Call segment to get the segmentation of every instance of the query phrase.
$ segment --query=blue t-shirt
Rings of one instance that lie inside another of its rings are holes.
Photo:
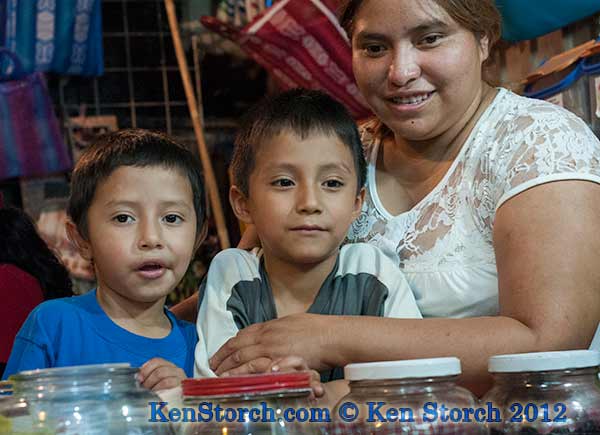
[[[197,340],[196,328],[194,324],[176,319],[174,315],[165,308],[165,312],[171,322],[172,328],[168,336],[160,339],[150,338],[134,334],[115,324],[106,314],[97,302],[96,291],[94,290],[84,295],[46,301],[36,307],[30,314],[17,335],[3,377],[25,370],[91,364],[128,362],[134,367],[139,367],[151,358],[159,357],[169,361],[183,369],[188,377],[193,377],[194,351]]]

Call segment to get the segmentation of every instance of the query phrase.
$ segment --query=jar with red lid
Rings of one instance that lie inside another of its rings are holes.
[[[186,435],[222,434],[233,435],[259,435],[320,434],[324,422],[330,419],[329,411],[311,404],[309,399],[311,392],[310,381],[312,376],[307,372],[293,372],[229,377],[184,380],[182,384],[183,396],[183,409],[176,411],[178,422],[183,424],[182,433]]]

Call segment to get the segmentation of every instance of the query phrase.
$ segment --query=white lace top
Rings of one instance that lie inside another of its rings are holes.
[[[362,127],[362,137],[369,161],[366,198],[361,215],[349,230],[346,242],[368,242],[381,248],[404,272],[415,294],[416,301],[424,317],[464,317],[494,315],[499,313],[497,271],[493,246],[492,231],[496,211],[505,201],[531,187],[556,180],[587,180],[600,184],[600,142],[582,120],[564,109],[546,102],[519,96],[505,89],[500,89],[494,100],[483,114],[450,168],[438,185],[411,210],[394,217],[384,208],[377,193],[375,179],[377,155],[381,138],[376,136],[373,121]]]

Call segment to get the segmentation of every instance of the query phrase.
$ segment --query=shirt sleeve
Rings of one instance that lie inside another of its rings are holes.
[[[579,180],[600,183],[600,141],[583,121],[573,114],[562,108],[543,101],[530,102],[527,111],[521,109],[517,114],[502,121],[498,129],[498,150],[492,161],[495,168],[495,175],[492,180],[492,197],[496,210],[509,199],[526,190],[545,183],[564,180]]]
[[[234,286],[244,278],[243,270],[247,267],[244,260],[244,255],[253,255],[236,249],[228,249],[218,254],[213,260],[199,291],[204,295],[197,318],[197,325],[198,341],[195,351],[195,360],[194,377],[215,377],[216,375],[209,367],[209,360],[227,340],[235,336],[239,332],[238,322],[248,317],[243,303],[231,303],[236,297]]]
[[[48,368],[53,366],[52,357],[52,344],[47,334],[47,331],[52,331],[52,328],[44,324],[43,317],[44,303],[32,311],[15,338],[14,344],[3,375],[3,379],[7,378],[11,375],[23,371],[28,370]]]

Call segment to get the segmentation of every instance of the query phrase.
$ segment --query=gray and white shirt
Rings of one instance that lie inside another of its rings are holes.
[[[256,323],[268,321],[278,317],[268,277],[260,257],[255,253],[237,249],[228,249],[219,253],[213,260],[206,276],[199,289],[200,303],[197,325],[199,340],[195,352],[195,377],[215,377],[208,364],[209,358],[230,338],[235,336],[239,330]],[[325,280],[307,312],[315,314],[338,315],[360,315],[402,318],[421,318],[414,296],[403,274],[396,265],[377,248],[371,245],[360,243],[346,245],[341,248],[337,261],[332,271]],[[326,381],[343,378],[343,371],[339,368],[322,373],[322,380]]]

